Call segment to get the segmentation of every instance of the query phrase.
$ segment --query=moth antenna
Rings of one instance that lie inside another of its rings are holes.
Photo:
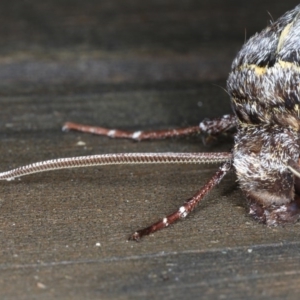
[[[93,155],[76,157],[52,159],[50,160],[38,162],[27,165],[4,172],[0,173],[0,180],[5,180],[9,181],[19,177],[31,174],[54,170],[67,169],[71,168],[95,166],[123,164],[167,164],[169,163],[186,164],[217,163],[231,160],[232,156],[231,152],[209,153],[132,153],[109,154]]]
[[[296,164],[298,163],[290,159],[288,162],[288,168],[296,177],[300,178],[300,168],[298,164]]]

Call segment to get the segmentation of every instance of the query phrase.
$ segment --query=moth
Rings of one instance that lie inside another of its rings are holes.
[[[116,138],[126,138],[141,141],[149,139],[158,139],[204,133],[210,135],[217,135],[236,127],[232,152],[214,153],[137,153],[109,154],[55,159],[32,164],[8,171],[0,173],[0,180],[11,180],[17,177],[38,172],[67,168],[116,164],[191,163],[222,163],[214,175],[196,194],[186,201],[176,211],[146,228],[138,230],[131,235],[130,239],[138,240],[144,236],[166,227],[178,220],[186,217],[196,206],[222,179],[231,169],[235,170],[239,184],[248,202],[250,215],[260,222],[269,225],[274,225],[295,222],[299,219],[300,211],[300,168],[299,154],[300,140],[299,136],[300,124],[300,4],[292,10],[287,12],[276,21],[271,23],[266,29],[250,38],[243,46],[233,61],[227,82],[227,90],[231,99],[233,114],[210,120],[204,120],[198,126],[169,130],[127,132],[121,130],[90,126],[73,123],[65,123],[63,130],[74,130]]]

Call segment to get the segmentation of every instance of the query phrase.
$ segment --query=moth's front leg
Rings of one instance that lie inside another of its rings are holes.
[[[209,120],[208,119],[203,121],[197,126],[193,126],[181,128],[173,129],[160,130],[140,131],[126,131],[118,129],[112,129],[101,127],[85,125],[76,123],[68,122],[63,125],[63,131],[75,130],[81,132],[88,133],[105,136],[112,138],[122,138],[131,139],[139,141],[146,140],[151,140],[185,136],[202,133],[210,135],[215,135],[224,132],[228,131],[236,126],[236,117],[233,115],[225,115],[220,118],[217,118]]]

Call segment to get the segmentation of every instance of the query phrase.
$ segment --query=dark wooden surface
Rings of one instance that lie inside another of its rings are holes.
[[[112,140],[95,136],[61,132],[62,122],[71,121],[128,129],[169,128],[196,124],[205,117],[214,117],[230,112],[229,98],[224,89],[231,62],[245,38],[245,28],[247,37],[266,26],[270,18],[267,11],[275,18],[297,5],[297,1],[178,1],[126,1],[122,0],[92,1],[18,1],[0,1],[0,135],[1,171],[32,162],[59,157],[115,152],[214,151],[228,151],[232,145],[230,138],[205,147],[199,137],[140,143],[123,140]],[[246,214],[244,197],[238,188],[234,174],[228,175],[223,181],[186,220],[144,239],[140,243],[128,242],[127,237],[134,231],[149,224],[175,209],[205,183],[216,170],[216,165],[188,166],[117,166],[98,168],[66,170],[33,175],[11,182],[0,182],[0,299],[196,299],[299,299],[300,239],[300,224],[285,227],[269,228],[256,223]]]

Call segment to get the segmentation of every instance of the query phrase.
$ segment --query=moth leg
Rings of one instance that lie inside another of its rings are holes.
[[[101,127],[92,126],[69,122],[65,123],[62,129],[65,131],[74,130],[86,133],[90,133],[109,137],[114,138],[124,138],[131,139],[139,141],[143,140],[156,139],[161,139],[173,137],[187,136],[188,135],[203,133],[212,134],[217,134],[228,130],[236,126],[236,117],[232,115],[224,115],[223,117],[210,120],[205,120],[198,125],[200,126],[193,126],[175,129],[164,130],[142,131],[127,131],[116,129],[112,129]]]
[[[176,137],[190,135],[194,133],[200,133],[201,131],[198,126],[194,126],[176,129],[164,130],[142,131],[127,131],[116,129],[110,129],[101,127],[91,126],[68,122],[63,125],[63,131],[74,130],[86,133],[90,133],[98,135],[106,136],[112,138],[119,138],[132,139],[137,141],[154,139],[162,139],[172,137]]]
[[[232,165],[231,161],[225,162],[213,176],[194,196],[186,201],[178,210],[171,214],[165,217],[159,221],[143,229],[137,231],[131,235],[130,240],[134,240],[136,241],[140,240],[143,236],[151,234],[155,232],[168,226],[178,220],[187,217],[188,214],[193,211],[197,204],[215,187],[230,170]]]
[[[209,135],[215,135],[226,132],[236,127],[237,121],[236,116],[234,115],[223,115],[222,117],[218,118],[210,119],[206,119],[201,122],[200,121],[199,127],[201,131],[201,133],[205,133]]]
[[[300,199],[299,195],[295,194],[294,199],[289,203],[280,205],[276,205],[264,206],[253,199],[249,199],[250,208],[249,213],[253,218],[261,223],[265,224],[269,226],[276,226],[280,224],[290,223],[294,223],[298,221],[300,217]]]

